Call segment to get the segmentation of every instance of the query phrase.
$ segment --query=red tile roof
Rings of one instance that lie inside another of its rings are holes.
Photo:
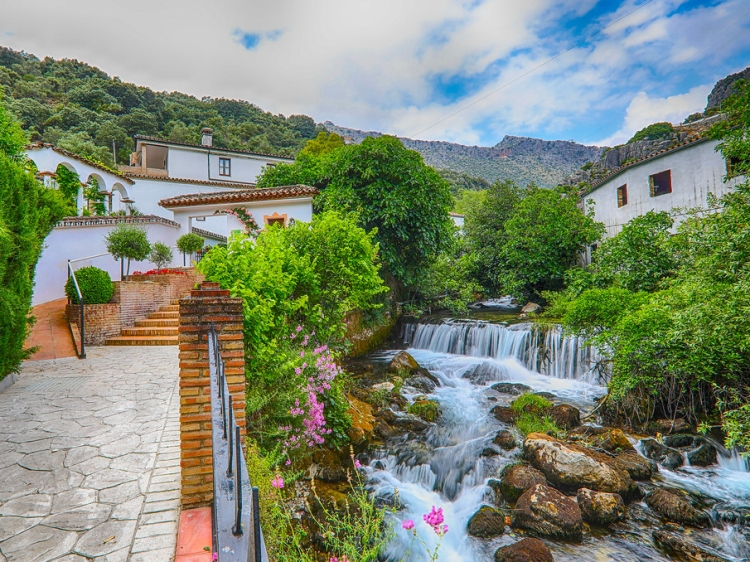
[[[203,180],[186,178],[179,178],[164,176],[157,176],[153,175],[124,172],[128,178],[156,181],[202,185],[225,187],[233,187],[243,189],[254,188],[256,184],[254,183],[207,180]]]
[[[235,203],[304,197],[311,197],[320,193],[316,188],[304,185],[295,185],[270,188],[251,189],[193,194],[183,195],[159,201],[159,205],[166,208],[198,206],[203,205]]]
[[[287,160],[293,163],[294,159],[293,157],[272,154],[262,153],[239,149],[226,148],[215,146],[207,146],[200,144],[175,141],[143,135],[135,135],[134,138],[138,141],[150,141],[165,144],[210,150],[213,152],[226,152],[261,156]]]
[[[72,159],[78,160],[90,166],[98,169],[102,171],[113,175],[132,185],[132,184],[136,183],[120,172],[109,168],[103,165],[63,149],[51,144],[38,142],[27,146],[26,150],[35,150],[45,148],[49,148],[58,153]]]

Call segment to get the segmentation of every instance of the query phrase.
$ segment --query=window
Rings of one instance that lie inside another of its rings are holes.
[[[219,175],[224,176],[231,176],[231,158],[219,158]]]
[[[287,221],[287,214],[280,214],[275,212],[271,215],[264,215],[264,223],[268,226],[274,225],[278,225],[285,228]]]
[[[655,197],[671,193],[672,191],[672,185],[671,170],[668,170],[649,176],[650,196]]]
[[[622,207],[627,205],[628,201],[627,196],[627,183],[617,188],[617,201],[618,207]]]

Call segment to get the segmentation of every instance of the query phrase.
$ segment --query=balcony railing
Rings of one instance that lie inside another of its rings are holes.
[[[214,499],[212,512],[213,528],[213,548],[219,562],[269,562],[260,525],[258,488],[251,485],[243,452],[240,429],[235,420],[232,399],[224,373],[224,363],[220,354],[218,337],[212,325],[208,335],[209,362],[211,394]]]

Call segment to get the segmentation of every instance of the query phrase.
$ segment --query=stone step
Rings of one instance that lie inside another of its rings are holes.
[[[179,312],[179,305],[171,304],[170,305],[166,305],[162,306],[159,310],[160,312],[175,311]]]
[[[160,311],[156,312],[148,313],[147,318],[150,319],[179,319],[179,311],[169,311],[163,312]]]
[[[105,345],[110,346],[157,346],[178,345],[178,335],[172,336],[156,336],[152,337],[130,336],[121,336],[109,339],[105,341]]]
[[[170,305],[174,305],[179,306],[179,299],[174,299],[170,301]]]
[[[135,322],[135,327],[161,327],[172,326],[176,327],[179,326],[179,319],[166,318],[168,319],[149,319],[139,320]]]
[[[143,337],[162,336],[174,336],[178,335],[178,330],[176,326],[168,326],[164,327],[139,327],[122,329],[121,336],[139,336]]]

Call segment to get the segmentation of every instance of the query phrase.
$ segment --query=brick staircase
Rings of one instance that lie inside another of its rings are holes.
[[[173,300],[169,305],[162,306],[157,312],[149,313],[145,319],[136,321],[134,328],[123,328],[120,336],[105,340],[105,345],[112,346],[143,346],[166,345],[178,345],[179,306],[177,300]]]

